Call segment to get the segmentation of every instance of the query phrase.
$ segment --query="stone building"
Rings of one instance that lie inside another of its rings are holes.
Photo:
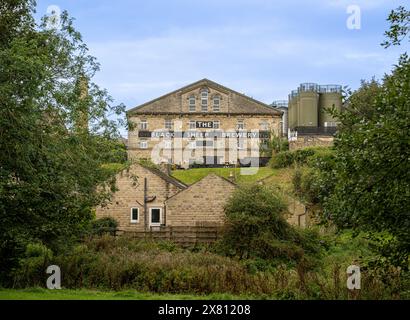
[[[224,221],[224,206],[227,200],[235,189],[236,185],[230,181],[215,174],[209,174],[209,175],[173,196],[166,201],[167,215],[167,223],[172,226],[185,226],[222,225]]]
[[[116,175],[116,185],[117,191],[113,193],[111,200],[107,205],[96,207],[96,218],[111,217],[115,219],[118,223],[118,228],[123,231],[145,231],[166,224],[166,216],[165,201],[187,187],[188,186],[178,180],[167,175],[160,170],[144,166],[138,164],[134,164],[127,169],[122,171]]]
[[[96,207],[96,218],[113,217],[118,223],[118,229],[122,231],[156,231],[163,227],[214,226],[222,225],[224,221],[224,212],[223,208],[227,200],[235,188],[235,184],[224,178],[211,174],[199,181],[189,186],[159,170],[134,163],[131,167],[117,174],[116,179],[117,190],[107,205]]]
[[[127,111],[127,117],[134,125],[134,129],[128,132],[128,153],[130,159],[136,159],[147,158],[156,163],[169,163],[187,167],[193,163],[209,165],[234,164],[255,164],[259,158],[259,152],[260,144],[272,134],[279,135],[281,131],[280,125],[282,113],[259,101],[209,80],[203,79]]]

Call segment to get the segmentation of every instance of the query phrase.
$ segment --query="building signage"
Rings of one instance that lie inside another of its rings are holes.
[[[214,122],[212,121],[196,121],[196,128],[200,129],[204,128],[206,129],[210,129],[214,128]]]
[[[270,131],[231,131],[233,132],[215,131],[210,130],[208,131],[181,131],[177,132],[171,131],[138,131],[138,137],[143,138],[198,138],[233,138],[266,139],[270,138]]]

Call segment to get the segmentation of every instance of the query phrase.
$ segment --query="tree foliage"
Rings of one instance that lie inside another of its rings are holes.
[[[386,76],[380,86],[364,83],[361,89],[350,98],[348,106],[344,112],[336,115],[339,119],[340,123],[339,131],[335,139],[335,153],[336,159],[333,171],[334,187],[331,195],[325,203],[325,214],[340,227],[379,232],[386,231],[393,235],[400,244],[401,257],[397,263],[407,263],[407,259],[410,248],[410,161],[410,59],[404,54],[390,76]]]
[[[122,114],[124,106],[113,106],[111,97],[90,80],[100,68],[94,57],[90,56],[87,48],[67,12],[63,12],[59,29],[48,28],[46,17],[38,25],[33,18],[35,7],[34,1],[14,0],[3,0],[0,5],[0,216],[0,281],[5,279],[29,242],[41,242],[56,250],[78,234],[88,223],[92,216],[91,208],[100,202],[105,195],[96,191],[96,186],[108,178],[101,165],[105,162],[124,158],[118,143],[118,122],[112,118]]]
[[[396,46],[401,44],[404,39],[410,34],[410,11],[406,10],[402,5],[395,10],[392,10],[388,17],[387,21],[391,24],[389,30],[385,32],[386,40],[381,44],[386,48],[392,45]]]
[[[306,252],[315,254],[320,251],[318,239],[314,233],[304,232],[293,227],[287,222],[284,216],[287,212],[287,205],[276,190],[259,184],[254,185],[246,185],[237,189],[229,200],[225,208],[225,212],[227,217],[226,225],[221,242],[222,246],[227,254],[243,258],[279,259],[287,261],[299,262],[304,261]]]

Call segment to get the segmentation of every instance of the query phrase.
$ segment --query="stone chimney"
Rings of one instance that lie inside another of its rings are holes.
[[[78,79],[77,84],[77,89],[79,93],[79,100],[75,116],[75,130],[79,133],[88,133],[88,115],[89,111],[88,100],[88,80],[86,76],[82,76]]]

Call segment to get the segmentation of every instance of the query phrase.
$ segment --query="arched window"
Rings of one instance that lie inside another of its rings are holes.
[[[195,112],[196,110],[196,100],[194,95],[193,95],[189,97],[189,111],[191,112]]]
[[[205,88],[201,90],[201,111],[203,112],[207,112],[208,110],[208,89]]]

